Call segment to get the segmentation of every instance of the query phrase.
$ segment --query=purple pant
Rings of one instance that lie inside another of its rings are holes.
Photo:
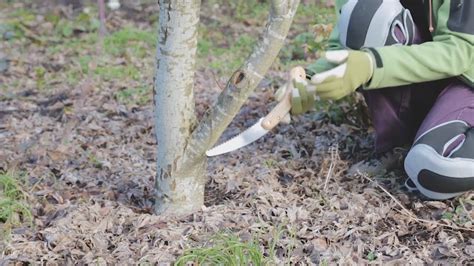
[[[452,120],[461,120],[467,122],[469,125],[474,126],[474,90],[465,85],[460,81],[453,79],[416,84],[406,86],[382,89],[364,92],[365,99],[369,107],[376,134],[376,141],[375,146],[377,152],[385,152],[395,147],[412,143],[414,139],[433,127]]]
[[[474,89],[469,87],[456,78],[450,78],[450,79],[428,82],[397,87],[379,89],[367,91],[363,93],[370,111],[376,135],[375,147],[377,152],[385,152],[395,147],[412,143],[419,136],[428,130],[443,123],[453,120],[462,120],[466,122],[471,126],[474,126]],[[421,43],[424,41],[415,35],[415,43]]]

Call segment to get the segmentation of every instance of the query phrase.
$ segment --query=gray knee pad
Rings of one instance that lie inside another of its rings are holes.
[[[470,127],[465,121],[455,120],[440,125],[428,131],[418,138],[405,159],[405,170],[410,178],[422,194],[431,199],[441,200],[451,198],[459,195],[474,188],[474,128]]]
[[[364,47],[379,47],[391,45],[411,45],[414,41],[414,36],[416,31],[414,22],[409,10],[405,8],[399,1],[365,0],[348,0],[342,7],[339,19],[338,26],[340,41],[342,45],[349,48],[358,50]]]

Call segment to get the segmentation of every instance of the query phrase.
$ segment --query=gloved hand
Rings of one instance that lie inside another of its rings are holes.
[[[316,94],[322,99],[327,99],[336,100],[347,96],[361,86],[369,82],[373,74],[373,65],[372,58],[368,52],[348,50],[339,50],[337,51],[328,51],[325,55],[326,60],[332,63],[338,64],[338,66],[330,70],[316,74],[311,79],[311,83],[315,85],[317,89]]]
[[[290,111],[292,115],[297,115],[302,114],[314,108],[315,96],[315,91],[314,86],[310,84],[304,79],[296,79],[292,80],[293,84],[293,88],[291,92],[291,99],[292,107],[291,111]],[[275,98],[278,102],[282,100],[287,90],[287,83],[281,87],[275,92]],[[287,117],[282,121],[289,122]]]

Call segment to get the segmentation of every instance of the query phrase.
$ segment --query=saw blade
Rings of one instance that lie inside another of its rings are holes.
[[[254,142],[269,132],[269,131],[263,128],[261,124],[264,119],[262,117],[259,121],[238,135],[219,145],[207,151],[206,154],[209,157],[215,156],[227,153],[238,149],[248,145]]]

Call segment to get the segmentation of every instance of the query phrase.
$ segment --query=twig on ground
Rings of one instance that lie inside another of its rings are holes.
[[[366,175],[358,171],[358,174],[368,181],[373,183],[380,189],[386,193],[402,210],[395,210],[397,211],[401,214],[406,216],[411,219],[421,224],[429,224],[439,226],[456,230],[461,230],[465,231],[474,232],[474,229],[467,228],[454,225],[443,224],[432,220],[428,220],[419,218],[412,212],[408,209],[388,191],[377,182]]]
[[[327,185],[332,176],[336,165],[339,158],[338,149],[338,145],[334,146],[333,146],[329,149],[331,156],[331,161],[330,166],[328,172],[326,176],[325,182],[323,190],[326,192],[327,188]]]

